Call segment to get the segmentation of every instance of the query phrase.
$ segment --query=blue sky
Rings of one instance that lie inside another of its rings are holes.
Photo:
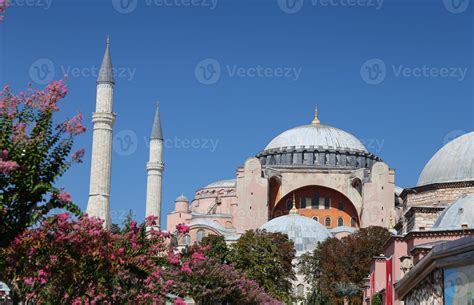
[[[57,183],[72,193],[75,202],[85,210],[87,202],[91,144],[91,114],[95,107],[96,74],[104,52],[106,33],[110,34],[113,65],[117,69],[114,108],[116,114],[111,194],[112,221],[120,222],[128,209],[133,209],[138,220],[143,220],[145,210],[147,145],[156,101],[160,100],[164,134],[167,139],[164,155],[163,213],[172,211],[174,198],[183,193],[191,199],[195,190],[215,180],[233,178],[237,167],[264,148],[270,140],[284,130],[311,122],[314,106],[318,106],[322,123],[346,130],[360,138],[372,152],[380,157],[396,170],[396,184],[405,187],[414,186],[424,165],[435,152],[450,139],[474,129],[473,84],[473,0],[463,0],[152,0],[14,0],[4,23],[0,25],[0,81],[20,91],[30,82],[39,89],[48,78],[60,78],[67,72],[69,92],[59,119],[82,110],[88,132],[77,139],[76,146],[86,148],[85,163],[75,166]]]

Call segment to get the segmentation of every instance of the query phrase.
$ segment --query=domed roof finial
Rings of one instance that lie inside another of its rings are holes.
[[[110,39],[109,34],[107,34],[106,41],[106,45],[109,46],[110,44]]]
[[[320,121],[318,117],[318,109],[319,108],[315,107],[315,113],[314,118],[312,122],[312,125],[320,125]]]
[[[293,205],[290,211],[289,212],[290,215],[298,215],[299,213],[298,214],[298,209],[296,207],[295,193],[293,191],[293,199],[292,203]]]

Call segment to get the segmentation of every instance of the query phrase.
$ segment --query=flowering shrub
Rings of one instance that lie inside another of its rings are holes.
[[[165,237],[161,232],[147,229],[156,225],[156,218],[148,218],[145,224],[139,225],[132,221],[125,232],[114,233],[103,229],[101,221],[83,216],[74,221],[67,212],[46,219],[38,228],[27,230],[17,237],[5,251],[6,267],[6,277],[11,280],[11,285],[20,297],[38,304],[164,304],[167,299],[173,300],[175,304],[184,304],[183,298],[190,297],[199,302],[216,301],[227,301],[240,304],[281,304],[264,293],[257,283],[249,280],[232,266],[223,264],[205,256],[203,248],[197,248],[190,254],[184,255],[169,247]]]
[[[59,102],[67,95],[67,88],[64,81],[53,81],[43,90],[35,90],[30,87],[26,92],[14,94],[7,85],[0,94],[0,248],[6,247],[13,239],[17,235],[25,229],[43,219],[53,208],[64,208],[78,215],[79,211],[73,203],[70,195],[53,186],[54,182],[75,162],[80,162],[84,154],[83,149],[71,154],[74,137],[85,131],[80,113],[69,120],[57,123],[53,123],[53,114],[59,111]]]

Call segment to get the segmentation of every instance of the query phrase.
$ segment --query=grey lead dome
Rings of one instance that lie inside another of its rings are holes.
[[[325,149],[344,150],[350,150],[355,151],[368,152],[364,145],[356,137],[349,133],[340,129],[326,125],[318,124],[313,124],[311,125],[305,125],[290,129],[282,133],[276,137],[266,146],[265,150],[278,149],[278,148],[293,147],[300,148],[321,147]]]
[[[317,246],[318,242],[322,242],[331,236],[331,234],[326,227],[325,227],[317,221],[310,218],[294,214],[282,216],[273,219],[261,226],[261,229],[270,232],[280,232],[288,235],[289,239],[293,241],[297,257],[307,252],[313,251]]]
[[[421,173],[418,181],[417,186],[429,185],[429,184],[453,182],[470,181],[474,181],[474,132],[470,132],[451,141],[441,148],[428,162]]]

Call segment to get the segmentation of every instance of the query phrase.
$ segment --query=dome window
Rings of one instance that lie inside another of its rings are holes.
[[[344,226],[344,222],[342,217],[339,217],[338,220],[338,226]]]
[[[331,219],[329,216],[325,218],[325,225],[328,227],[332,226],[331,225]]]
[[[357,222],[356,221],[356,220],[353,216],[351,219],[351,227],[356,227]]]

